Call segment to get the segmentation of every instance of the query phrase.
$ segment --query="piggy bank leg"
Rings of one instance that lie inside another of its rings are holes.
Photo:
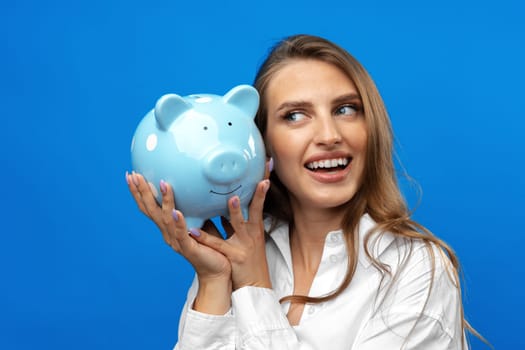
[[[185,217],[186,224],[188,229],[195,228],[202,228],[203,225],[205,220],[201,218],[191,217]]]
[[[249,211],[247,206],[244,206],[241,208],[243,217],[245,221],[248,221],[249,217]]]
[[[227,239],[227,234],[225,229],[222,223],[222,219],[221,216],[217,216],[210,219],[217,230],[224,239]]]

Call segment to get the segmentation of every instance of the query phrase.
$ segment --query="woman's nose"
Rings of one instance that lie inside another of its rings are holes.
[[[342,137],[338,126],[332,115],[328,116],[319,117],[315,132],[315,141],[317,144],[331,146],[338,144],[342,141]]]

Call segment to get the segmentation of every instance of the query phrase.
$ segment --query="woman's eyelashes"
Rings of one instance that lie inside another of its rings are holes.
[[[305,113],[304,113],[300,111],[291,111],[284,113],[284,114],[282,118],[287,121],[290,122],[298,122],[302,120],[306,117]]]
[[[332,113],[335,116],[345,116],[352,117],[358,115],[362,110],[361,105],[357,103],[345,103],[345,104],[337,106]],[[293,110],[282,113],[281,118],[287,122],[293,123],[297,123],[302,121],[306,119],[310,115],[314,116],[316,112],[308,112],[304,110]]]
[[[337,115],[350,116],[354,116],[358,114],[361,110],[361,106],[356,104],[345,104],[336,108],[334,114]]]

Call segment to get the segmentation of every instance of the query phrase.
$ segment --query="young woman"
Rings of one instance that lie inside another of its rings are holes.
[[[186,227],[183,214],[175,209],[172,188],[162,181],[163,203],[158,207],[144,178],[139,174],[126,175],[130,190],[140,209],[157,224],[167,243],[186,258],[197,272],[181,317],[177,349],[345,349],[467,349],[465,330],[470,328],[463,315],[457,258],[450,248],[426,229],[412,220],[397,183],[392,156],[392,134],[390,122],[382,100],[372,80],[362,66],[342,48],[322,38],[298,34],[285,39],[275,46],[259,70],[254,84],[261,96],[261,104],[256,120],[265,140],[269,162],[269,178],[260,182],[250,204],[249,217],[242,217],[238,196],[229,199],[230,221],[226,227],[231,236],[222,240],[210,224],[202,229]]]

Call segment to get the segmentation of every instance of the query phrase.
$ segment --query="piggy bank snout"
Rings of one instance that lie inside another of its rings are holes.
[[[246,173],[248,166],[248,161],[240,151],[229,149],[223,149],[212,153],[206,157],[204,167],[204,172],[207,178],[212,182],[220,184],[227,184],[235,181],[241,178]]]

